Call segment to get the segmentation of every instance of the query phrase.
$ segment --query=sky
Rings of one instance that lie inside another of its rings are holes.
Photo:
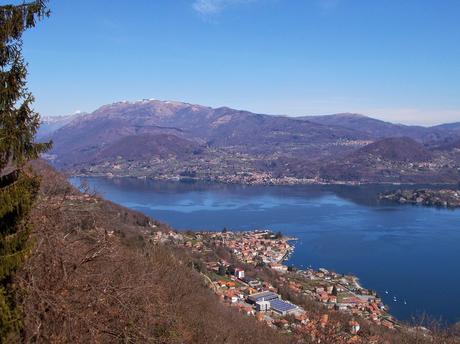
[[[29,87],[36,97],[35,109],[45,116],[70,114],[79,111],[90,112],[105,104],[117,101],[151,98],[182,101],[215,107],[224,106],[261,113],[297,116],[351,112],[399,123],[429,125],[460,120],[460,0],[161,0],[50,0],[52,15],[24,35],[24,55],[29,64]]]

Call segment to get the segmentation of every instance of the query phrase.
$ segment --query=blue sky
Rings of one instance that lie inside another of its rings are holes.
[[[115,101],[148,98],[183,101],[213,106],[227,106],[262,113],[297,115],[324,114],[340,112],[356,112],[391,121],[414,124],[430,124],[460,120],[460,0],[179,0],[50,0],[52,16],[26,35],[24,52],[29,65],[29,86],[36,97],[36,109],[44,115],[59,115],[82,111],[92,111],[101,105]]]

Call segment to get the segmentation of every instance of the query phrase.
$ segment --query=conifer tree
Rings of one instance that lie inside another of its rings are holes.
[[[13,275],[30,252],[29,236],[30,226],[27,221],[27,217],[38,191],[39,179],[26,169],[26,163],[32,159],[37,158],[39,154],[49,148],[50,143],[40,144],[34,143],[34,137],[39,125],[39,116],[31,107],[34,99],[26,86],[27,66],[22,55],[22,34],[26,29],[34,27],[37,21],[50,14],[46,6],[46,0],[39,0],[15,5],[0,5],[0,12],[0,343],[6,342],[13,335],[19,331],[21,323],[19,311],[14,303],[12,280]]]

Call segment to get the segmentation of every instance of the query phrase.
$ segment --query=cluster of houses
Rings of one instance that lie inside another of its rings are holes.
[[[299,307],[286,301],[282,300],[280,295],[275,292],[275,288],[269,283],[245,276],[245,273],[243,269],[229,265],[224,262],[220,262],[217,266],[209,266],[218,276],[215,282],[216,290],[220,291],[224,298],[232,303],[240,303],[247,307],[249,307],[257,312],[267,312],[269,311],[282,316],[295,313],[300,314],[305,312]],[[230,275],[230,280],[227,279]]]
[[[345,335],[357,335],[360,330],[360,323],[355,319],[367,319],[392,329],[397,324],[387,312],[382,300],[374,292],[361,287],[355,277],[338,274],[322,268],[318,270],[309,269],[301,270],[289,268],[281,263],[293,251],[288,239],[266,230],[248,232],[204,232],[191,234],[170,232],[155,234],[155,241],[180,243],[186,247],[209,258],[204,260],[211,287],[224,303],[260,320],[272,327],[295,333],[303,331],[313,336],[323,334],[326,329],[334,328],[327,312],[333,310],[348,313],[353,319],[348,325]],[[277,288],[281,285],[287,286],[295,295],[304,295],[316,300],[324,306],[325,312],[322,316],[315,318],[299,306],[282,298]],[[258,278],[248,277],[241,265],[256,265],[261,264],[280,273],[277,278],[278,284],[276,289],[271,283]],[[213,254],[206,255],[220,245],[225,246],[239,263],[232,265],[221,259],[216,262]],[[337,329],[341,326],[337,323]]]
[[[219,295],[222,301],[231,307],[235,307],[248,316],[254,316],[260,321],[265,322],[271,327],[296,334],[307,333],[311,336],[319,336],[326,327],[334,327],[326,313],[322,315],[310,315],[303,309],[297,305],[283,299],[276,289],[269,282],[263,281],[245,276],[245,272],[242,268],[235,267],[223,261],[218,263],[214,262],[207,264],[207,268],[214,273],[211,286],[217,295]],[[357,335],[360,329],[359,321],[353,320],[349,322],[347,330],[343,335],[348,339],[355,335]]]
[[[300,294],[308,295],[322,303],[327,308],[345,312],[368,319],[388,327],[394,327],[394,322],[388,313],[382,301],[375,293],[360,286],[354,276],[345,276],[321,268],[317,270],[310,269],[302,270],[297,270],[288,275],[296,277],[294,278],[285,277],[289,280],[289,288]],[[213,242],[227,246],[239,261],[249,264],[257,264],[262,262],[274,270],[285,274],[289,268],[281,263],[292,250],[289,239],[278,236],[271,231],[263,230],[264,231],[241,232],[224,232],[210,234]]]
[[[268,265],[272,268],[281,271],[285,271],[288,269],[281,263],[294,248],[289,243],[289,238],[285,238],[270,231],[266,230],[258,230],[260,231],[242,232],[230,232],[228,231],[211,234],[211,238],[216,243],[228,247],[237,259],[244,263],[251,264],[264,264]]]
[[[320,184],[323,182],[319,177],[309,178],[287,177],[289,176],[278,177],[274,177],[271,172],[267,172],[252,170],[254,171],[249,171],[237,172],[234,174],[224,174],[215,176],[215,181],[217,181],[232,184],[261,185],[287,185]]]
[[[308,295],[322,303],[326,308],[346,312],[352,315],[361,317],[390,328],[394,328],[395,322],[388,313],[386,308],[382,301],[375,292],[361,287],[354,276],[345,276],[320,268],[318,271],[311,269],[297,271],[296,275],[303,277],[290,282],[290,288],[302,293]]]

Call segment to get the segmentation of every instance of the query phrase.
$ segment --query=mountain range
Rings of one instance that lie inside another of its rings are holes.
[[[45,157],[57,167],[79,175],[131,176],[166,179],[196,179],[253,184],[304,183],[458,183],[460,179],[460,122],[428,127],[393,124],[362,115],[349,113],[320,116],[291,117],[260,114],[224,107],[216,108],[186,103],[150,99],[134,102],[119,102],[103,106],[91,113],[61,117],[45,118],[37,136],[39,140],[52,139],[54,144],[53,149]]]

